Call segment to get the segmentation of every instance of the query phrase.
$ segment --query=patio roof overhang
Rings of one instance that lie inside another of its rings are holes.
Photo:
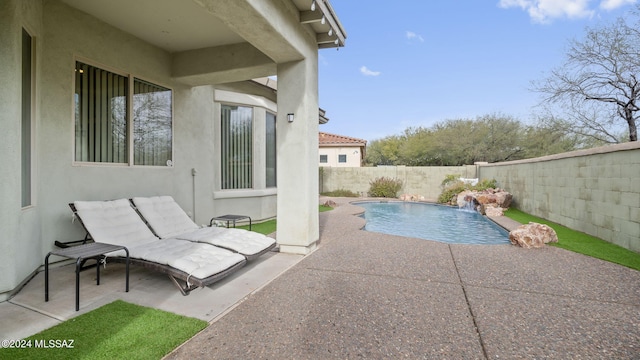
[[[134,0],[60,0],[68,5],[93,16],[119,29],[173,54],[172,75],[176,80],[192,86],[231,82],[276,75],[276,64],[303,59],[308,41],[301,37],[314,37],[318,48],[342,47],[345,43],[346,34],[328,0],[295,0],[279,2],[277,7],[271,1],[255,0]]]

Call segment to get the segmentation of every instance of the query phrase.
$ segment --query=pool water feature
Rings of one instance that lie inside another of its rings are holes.
[[[364,230],[368,231],[423,239],[455,244],[506,244],[510,243],[507,231],[478,212],[440,205],[408,202],[358,202],[353,204],[364,208],[365,212],[362,216],[367,221]]]

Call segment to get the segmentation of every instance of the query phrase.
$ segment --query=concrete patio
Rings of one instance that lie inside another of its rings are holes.
[[[340,206],[320,214],[320,247],[307,257],[271,253],[236,274],[209,288],[197,290],[187,297],[181,296],[166,277],[132,267],[130,292],[125,294],[123,267],[116,264],[106,266],[100,287],[94,286],[92,270],[83,274],[80,304],[82,314],[117,298],[211,321],[209,327],[169,355],[169,359],[198,358],[293,358],[298,359],[359,358],[529,359],[533,358],[638,359],[640,355],[640,272],[554,247],[529,250],[510,245],[455,245],[360,231],[365,221],[355,215],[362,209],[348,204],[349,199],[334,199]],[[38,274],[21,292],[8,302],[0,304],[1,334],[3,338],[21,338],[75,315],[73,267],[66,266],[53,270],[50,303],[44,303],[42,273]]]
[[[0,339],[20,339],[34,334],[68,319],[95,309],[118,299],[145,306],[152,307],[211,322],[228,311],[302,259],[302,255],[296,255],[273,252],[269,252],[244,267],[234,274],[208,287],[195,290],[188,296],[183,296],[166,275],[150,271],[139,266],[130,266],[130,291],[125,293],[125,265],[117,263],[108,263],[100,272],[100,285],[96,286],[96,273],[94,268],[81,271],[80,310],[75,312],[75,263],[61,266],[50,269],[50,279],[49,302],[44,302],[44,272],[40,272],[26,284],[24,288],[10,300],[0,304],[0,317],[2,324],[0,331]]]

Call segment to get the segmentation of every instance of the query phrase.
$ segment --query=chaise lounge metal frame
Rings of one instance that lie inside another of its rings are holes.
[[[138,265],[153,271],[162,273],[167,275],[173,283],[180,291],[182,295],[187,296],[192,291],[200,287],[208,286],[219,281],[238,270],[246,264],[246,260],[211,276],[201,279],[191,276],[185,272],[167,265],[165,265],[154,262],[136,258],[130,258],[129,263],[133,265]],[[78,214],[74,204],[70,203],[69,205],[75,217],[80,223],[87,234],[85,239],[93,239],[90,232],[87,228]],[[126,263],[126,258],[115,256],[111,256],[107,259],[120,263]]]
[[[258,252],[253,254],[249,254],[241,253],[234,249],[220,244],[215,244],[205,241],[192,241],[194,242],[208,244],[238,253],[245,257],[247,261],[251,261],[263,255],[276,248],[277,244],[275,241],[269,246],[262,250]],[[152,225],[145,217],[138,208],[133,198],[129,199],[131,205],[148,227],[154,235],[161,239],[164,238],[159,235]],[[179,211],[184,211],[181,207]],[[186,241],[190,241],[192,240],[184,240]],[[179,209],[179,205],[175,204],[177,205]],[[212,219],[211,223],[214,221]]]

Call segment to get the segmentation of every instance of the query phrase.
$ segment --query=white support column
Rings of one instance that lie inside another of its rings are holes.
[[[318,78],[317,51],[303,60],[278,65],[277,162],[277,185],[278,189],[277,206],[277,239],[281,252],[307,254],[316,248],[316,243],[319,238],[318,197],[318,120],[319,116],[318,103]],[[289,113],[294,113],[293,123],[286,120]]]

